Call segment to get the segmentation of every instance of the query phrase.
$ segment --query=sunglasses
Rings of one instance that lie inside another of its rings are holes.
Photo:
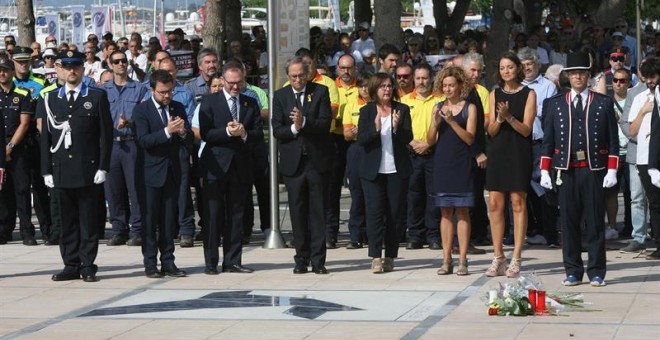
[[[55,57],[51,56],[45,56],[44,59],[52,59]]]
[[[611,57],[610,60],[614,62],[624,62],[625,58],[626,57],[621,56],[619,57]]]
[[[116,59],[111,61],[111,63],[116,65],[121,63],[122,64],[126,64],[128,63],[127,59],[121,58],[123,59]]]
[[[614,78],[612,79],[613,83],[620,83],[624,84],[628,82],[628,80],[624,78]]]
[[[406,79],[410,77],[412,75],[410,74],[398,74],[396,75],[397,79]]]

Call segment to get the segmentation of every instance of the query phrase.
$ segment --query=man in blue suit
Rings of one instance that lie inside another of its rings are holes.
[[[136,169],[136,184],[138,188],[141,210],[143,214],[142,249],[146,277],[159,278],[164,275],[178,277],[186,276],[185,272],[176,267],[174,260],[174,240],[178,213],[177,203],[179,183],[181,179],[181,164],[179,160],[179,148],[183,145],[191,143],[193,137],[184,106],[180,103],[172,100],[172,93],[174,86],[174,79],[167,71],[157,70],[150,75],[150,85],[152,98],[137,105],[132,113],[139,147]],[[157,268],[157,256],[160,250],[161,272]],[[155,236],[158,228],[158,238]]]

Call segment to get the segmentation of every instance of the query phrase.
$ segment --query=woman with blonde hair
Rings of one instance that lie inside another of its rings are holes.
[[[471,90],[471,82],[461,66],[447,66],[437,74],[435,81],[435,92],[447,98],[433,108],[433,120],[427,134],[427,143],[432,146],[437,143],[434,153],[434,159],[431,197],[435,206],[439,207],[441,212],[440,232],[443,244],[443,264],[436,274],[445,275],[453,273],[452,244],[454,236],[454,214],[458,220],[457,229],[459,248],[459,264],[456,275],[468,275],[467,253],[470,239],[470,223],[469,210],[474,204],[472,169],[472,157],[470,151],[470,146],[474,142],[477,120],[477,108],[466,99]]]

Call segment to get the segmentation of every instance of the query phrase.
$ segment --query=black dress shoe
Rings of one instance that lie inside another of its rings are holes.
[[[187,276],[186,272],[181,270],[176,267],[177,266],[173,264],[168,266],[163,266],[161,269],[161,274],[166,276],[177,277],[183,277]]]
[[[429,244],[429,249],[434,250],[438,250],[442,249],[442,247],[439,241],[431,241]]]
[[[222,272],[241,273],[250,273],[254,272],[254,270],[250,268],[240,265],[233,265],[229,266],[223,266],[222,271]]]
[[[145,276],[149,278],[162,278],[163,276],[158,270],[157,268],[148,268],[150,269],[145,269]]]
[[[411,241],[407,243],[406,248],[407,249],[411,250],[412,249],[422,249],[423,247],[423,242],[419,241]]]
[[[107,242],[107,246],[117,246],[126,244],[126,243],[128,240],[128,236],[124,235],[115,235]]]
[[[180,244],[179,242],[180,247],[185,248],[195,247],[194,246],[194,240],[192,236],[186,235],[181,235],[180,240]]]
[[[35,239],[34,236],[30,235],[26,235],[28,236],[23,237],[23,242],[22,240],[23,245],[30,246],[34,246],[38,244]]]
[[[327,274],[329,273],[325,266],[320,266],[312,268],[312,271],[316,274]]]
[[[300,264],[296,264],[296,265],[293,270],[293,273],[296,274],[304,274],[308,272],[308,267],[305,265]]]
[[[336,241],[326,241],[326,248],[329,249],[335,249],[337,248]]]
[[[126,243],[127,246],[141,246],[142,244],[142,239],[140,235],[135,235],[131,237]]]
[[[80,275],[78,272],[74,271],[62,271],[62,272],[54,274],[51,279],[54,281],[61,281],[76,280],[80,279]]]
[[[361,243],[352,241],[350,243],[349,241],[346,247],[348,249],[359,249],[363,247]]]
[[[218,275],[219,273],[217,267],[208,267],[204,269],[204,274],[209,275]]]
[[[96,274],[86,274],[82,276],[82,280],[85,282],[97,282],[98,280]]]

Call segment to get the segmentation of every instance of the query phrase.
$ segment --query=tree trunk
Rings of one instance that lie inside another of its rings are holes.
[[[227,43],[237,40],[241,41],[242,39],[241,11],[242,6],[240,0],[224,0],[227,4],[225,13],[225,17],[226,39]]]
[[[19,46],[24,46],[29,47],[31,43],[35,41],[35,21],[33,5],[33,1],[31,0],[16,1],[17,11],[17,26],[19,38],[18,42]]]
[[[404,43],[400,23],[401,22],[402,6],[401,1],[387,0],[380,0],[374,3],[375,20],[376,19],[374,27],[374,38],[375,46],[379,47],[386,43],[392,44],[400,49],[403,48]]]
[[[493,2],[492,15],[492,24],[491,31],[488,38],[486,58],[486,66],[485,71],[487,76],[487,80],[492,81],[488,84],[493,85],[491,75],[498,71],[498,62],[501,56],[508,48],[508,39],[513,16],[513,0],[499,0]]]
[[[542,22],[543,0],[528,0],[523,3],[525,8],[523,21],[525,28],[526,32],[531,32],[534,26],[541,24]]]
[[[205,47],[215,48],[220,58],[222,58],[224,51],[223,37],[224,35],[224,25],[225,19],[223,15],[225,12],[224,8],[226,5],[227,0],[207,0],[207,13],[202,32],[202,35]]]
[[[372,9],[371,8],[371,4],[370,0],[354,0],[354,6],[355,26],[363,22],[367,22],[371,24],[373,15]]]
[[[446,26],[448,19],[449,14],[447,6],[447,0],[433,0],[433,12],[435,20],[435,26],[439,36],[444,36],[446,30]]]
[[[594,23],[598,23],[605,27],[612,27],[617,19],[619,19],[626,10],[626,0],[611,0],[609,1],[601,1],[598,7],[595,11],[589,12],[592,13],[592,19]],[[647,3],[653,2],[647,0]],[[636,0],[628,0],[634,2]],[[636,25],[632,25],[633,27]]]
[[[455,36],[459,33],[464,24],[465,17],[470,5],[470,0],[457,0],[456,4],[447,24],[446,30],[446,34],[451,34],[449,35]]]

